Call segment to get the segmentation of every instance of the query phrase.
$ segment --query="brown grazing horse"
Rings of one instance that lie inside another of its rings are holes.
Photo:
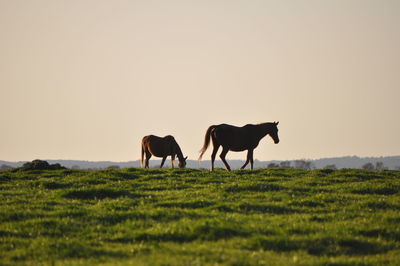
[[[220,156],[228,171],[230,167],[226,161],[225,158],[228,151],[233,151],[237,152],[247,150],[247,159],[245,163],[240,169],[244,169],[250,161],[251,169],[253,169],[253,151],[258,145],[260,140],[268,134],[273,138],[275,144],[279,143],[278,130],[277,126],[279,122],[274,122],[272,123],[263,123],[255,125],[251,124],[248,124],[242,127],[238,127],[226,124],[214,125],[209,127],[205,135],[204,144],[200,152],[199,161],[207,149],[211,138],[213,143],[213,151],[211,157],[211,170],[214,171],[214,164],[216,153],[221,145],[223,149]]]
[[[177,156],[179,161],[178,166],[183,169],[186,165],[186,161],[187,157],[184,158],[181,150],[178,144],[175,140],[173,136],[169,135],[162,138],[157,136],[151,135],[143,137],[141,145],[142,149],[141,150],[141,164],[143,168],[144,154],[146,157],[144,167],[149,169],[149,160],[153,155],[157,157],[162,157],[162,161],[160,167],[162,168],[167,157],[167,156],[171,156],[171,165],[174,169],[174,164],[175,156]]]

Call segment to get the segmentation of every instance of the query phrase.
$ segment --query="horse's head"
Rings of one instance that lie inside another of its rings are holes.
[[[275,144],[278,144],[280,140],[279,141],[278,131],[277,124],[278,126],[279,122],[275,122],[271,123],[272,127],[271,125],[271,130],[269,134],[273,140]]]
[[[186,159],[189,157],[186,156],[185,158],[179,159],[178,166],[181,168],[185,168],[186,166]]]

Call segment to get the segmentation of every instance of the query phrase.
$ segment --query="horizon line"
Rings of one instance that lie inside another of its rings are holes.
[[[315,159],[306,158],[290,159],[276,159],[264,160],[254,159],[254,161],[262,162],[277,161],[294,161],[299,160],[308,161],[312,161],[328,159],[347,158],[351,157],[356,158],[364,159],[377,158],[381,158],[400,157],[400,153],[399,155],[376,156],[369,156],[347,155],[342,156],[326,157],[322,157]],[[41,159],[35,158],[37,159],[29,160],[18,160],[20,161],[6,160],[0,159],[0,161],[7,162],[15,163],[24,162],[29,162],[34,160],[55,161],[73,161],[96,162],[106,162],[123,163],[127,163],[131,162],[140,161],[140,159],[124,161],[101,160],[96,160],[74,159]],[[189,161],[199,161],[197,162],[206,161],[210,161],[210,159],[201,160],[193,159],[188,158]],[[245,159],[227,159],[230,161],[245,161]],[[162,160],[157,158],[152,159],[155,160]]]

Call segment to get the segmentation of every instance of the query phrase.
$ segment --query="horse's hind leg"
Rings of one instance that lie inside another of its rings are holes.
[[[213,146],[213,150],[211,156],[211,171],[214,171],[214,164],[216,155],[220,146],[219,142],[218,142],[216,137],[215,134],[214,130],[211,134],[211,138]]]
[[[220,145],[215,143],[214,141],[213,144],[213,151],[211,155],[211,170],[214,171],[214,163],[217,151],[218,151]]]
[[[153,155],[149,152],[146,152],[145,164],[145,168],[149,168],[149,161],[152,156]]]
[[[227,162],[226,162],[225,158],[227,153],[228,153],[229,149],[225,148],[224,147],[220,155],[221,160],[222,160],[226,167],[229,172],[231,169]]]

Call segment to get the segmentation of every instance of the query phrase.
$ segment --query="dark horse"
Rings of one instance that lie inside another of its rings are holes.
[[[213,144],[213,151],[211,157],[211,170],[214,170],[214,164],[216,153],[221,145],[223,149],[220,156],[228,171],[230,167],[226,161],[225,158],[228,151],[241,151],[248,150],[246,163],[240,169],[244,169],[250,161],[251,169],[253,169],[253,151],[258,145],[260,140],[268,134],[273,138],[275,144],[279,143],[278,130],[277,126],[279,122],[274,122],[272,123],[263,123],[255,125],[251,124],[248,124],[242,127],[238,127],[226,124],[214,125],[209,127],[205,135],[204,144],[200,152],[199,161],[209,146],[211,136]]]
[[[146,155],[145,163],[144,167],[149,169],[149,160],[153,155],[157,157],[162,157],[162,161],[160,167],[162,168],[167,157],[167,156],[171,156],[171,165],[174,169],[174,164],[175,156],[177,156],[179,161],[178,166],[183,169],[186,165],[186,161],[187,157],[184,158],[181,150],[178,144],[175,140],[173,136],[169,135],[162,138],[157,136],[151,135],[147,136],[143,137],[141,145],[142,146],[141,153],[141,164],[143,167],[144,155]]]

